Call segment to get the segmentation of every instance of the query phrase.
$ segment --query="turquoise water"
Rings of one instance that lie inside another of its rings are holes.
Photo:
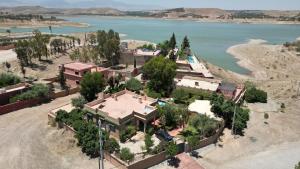
[[[192,56],[188,56],[187,60],[188,60],[189,63],[194,63],[194,60]]]
[[[150,41],[157,43],[170,38],[173,32],[176,33],[177,43],[181,44],[182,39],[186,35],[189,37],[193,51],[197,56],[212,63],[235,72],[245,74],[250,72],[236,64],[236,59],[225,52],[230,46],[246,42],[250,39],[263,39],[272,44],[276,44],[283,43],[287,41],[293,41],[298,37],[300,37],[300,25],[285,25],[257,24],[244,24],[222,23],[203,23],[192,21],[166,20],[161,19],[135,18],[101,17],[103,16],[77,16],[75,17],[63,17],[63,18],[71,21],[88,23],[91,26],[87,28],[66,27],[52,28],[54,33],[69,33],[95,31],[99,29],[103,29],[107,30],[111,28],[127,36],[121,37],[124,39],[133,39]],[[33,29],[12,28],[11,32],[29,32]],[[48,28],[40,28],[41,31],[45,32],[49,32]],[[0,30],[0,32],[5,32],[5,30]]]

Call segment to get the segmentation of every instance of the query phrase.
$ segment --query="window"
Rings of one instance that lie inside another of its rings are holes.
[[[77,79],[76,84],[79,85],[79,81]]]
[[[76,75],[79,75],[79,72],[75,72]]]
[[[195,86],[199,86],[199,82],[195,82]]]

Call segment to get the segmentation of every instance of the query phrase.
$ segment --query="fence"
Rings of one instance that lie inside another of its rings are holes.
[[[80,90],[79,87],[74,87],[76,88],[70,88],[70,89],[57,92],[54,92],[50,93],[50,97],[51,99],[55,99],[57,98],[66,96],[77,93]]]
[[[27,100],[21,101],[19,101],[14,103],[8,104],[1,106],[0,107],[0,115],[2,115],[10,112],[19,110],[25,108],[34,106],[43,102],[46,99],[36,98],[34,99]]]

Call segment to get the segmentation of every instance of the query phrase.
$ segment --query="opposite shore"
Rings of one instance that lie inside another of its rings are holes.
[[[127,18],[148,19],[158,19],[165,20],[186,21],[192,21],[204,23],[222,23],[243,24],[279,24],[296,25],[300,25],[300,22],[296,21],[280,21],[273,19],[215,19],[211,18],[201,19],[189,18],[167,17],[144,17],[122,16],[114,16],[92,15],[67,15],[67,17],[86,16],[110,17],[117,18]],[[11,21],[0,22],[0,29],[21,28],[32,28],[47,27],[50,25],[53,27],[69,26],[74,27],[89,27],[90,25],[86,23],[73,22],[69,21],[19,21],[15,21],[9,20]]]

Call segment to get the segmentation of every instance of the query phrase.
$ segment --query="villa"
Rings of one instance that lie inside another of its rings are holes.
[[[113,136],[118,138],[120,131],[124,130],[128,125],[132,125],[136,126],[136,128],[145,132],[148,124],[151,124],[152,120],[154,122],[157,115],[157,110],[155,106],[157,100],[153,99],[146,96],[141,96],[129,91],[125,90],[110,96],[104,95],[97,100],[93,101],[89,103],[85,104],[84,109],[92,113],[95,119],[102,119],[104,123],[105,128],[108,129]]]
[[[66,82],[68,86],[78,86],[84,75],[85,74],[89,72],[98,72],[102,73],[106,78],[108,76],[109,72],[107,68],[99,67],[98,67],[95,65],[78,62],[71,62],[73,63],[68,63],[63,65],[65,70],[64,73],[65,79],[66,77]]]
[[[181,78],[185,76],[201,77],[208,78],[214,78],[214,77],[211,73],[202,62],[198,62],[200,61],[194,56],[188,56],[186,60],[177,60],[176,63],[178,67],[177,71],[177,75],[176,77],[180,79]]]

